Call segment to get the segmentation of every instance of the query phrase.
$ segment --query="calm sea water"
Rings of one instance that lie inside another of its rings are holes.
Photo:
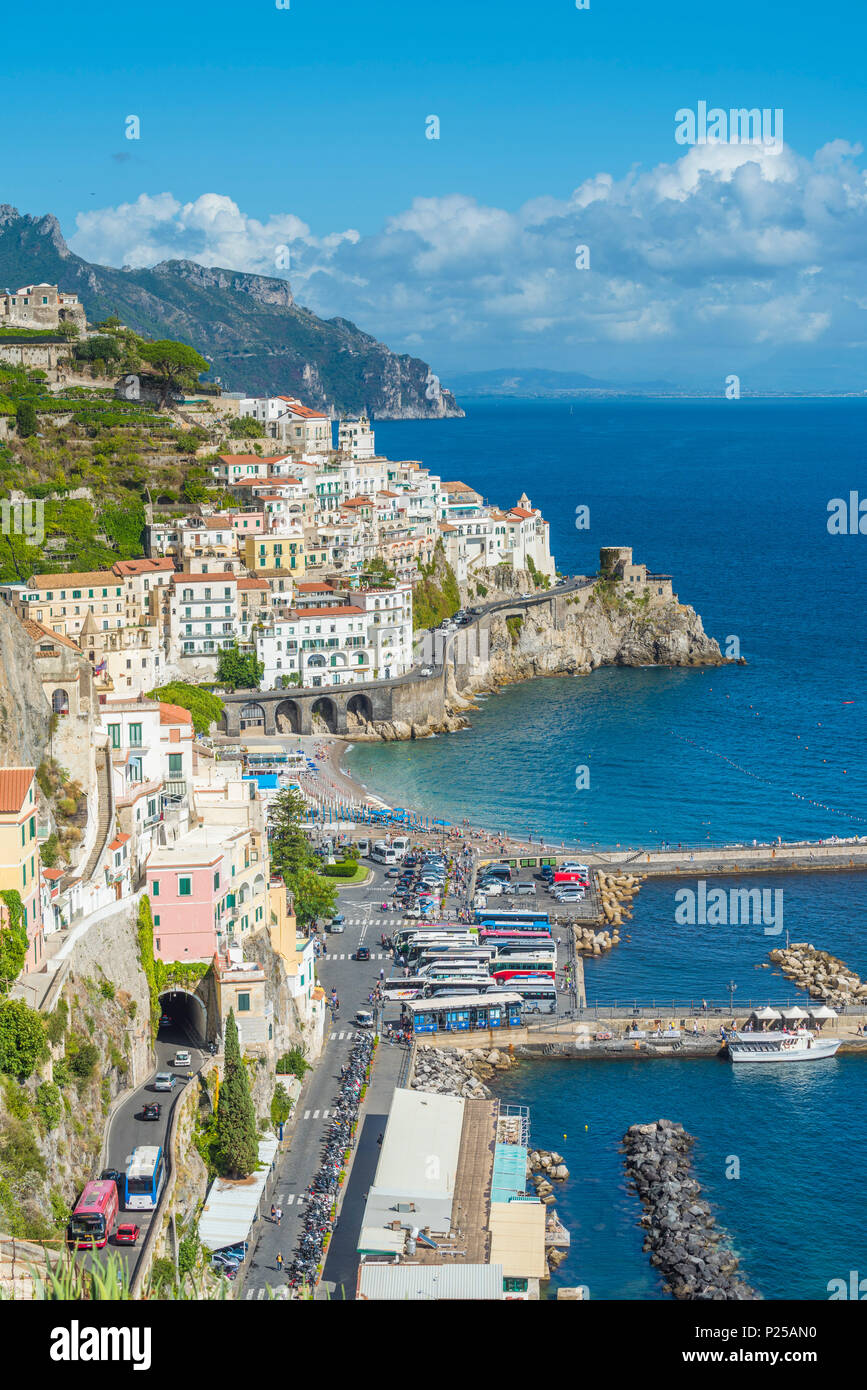
[[[531,682],[489,698],[462,734],[408,744],[357,746],[347,760],[356,775],[391,801],[497,828],[600,847],[866,834],[864,577],[867,538],[828,535],[827,502],[857,489],[863,478],[866,401],[470,403],[466,421],[378,424],[378,446],[392,458],[418,458],[445,478],[464,480],[498,504],[513,505],[524,489],[551,522],[552,548],[562,572],[593,573],[601,545],[626,544],[653,570],[672,574],[679,598],[695,607],[720,645],[735,636],[749,665],[710,671],[602,670],[587,677]],[[696,1134],[696,1169],[743,1259],[746,1276],[767,1298],[826,1298],[827,1281],[867,1267],[867,1236],[859,1215],[864,1182],[867,1063],[843,1057],[812,1067],[734,1068],[713,1062],[528,1064],[501,1086],[503,1097],[531,1104],[534,1142],[563,1151],[573,1175],[559,1204],[573,1235],[572,1252],[556,1282],[589,1284],[592,1298],[658,1298],[661,1286],[641,1248],[637,1201],[625,1188],[619,1142],[628,1124],[667,1115]],[[786,875],[770,884],[783,889],[784,934],[767,937],[760,928],[676,927],[672,883],[646,883],[620,948],[586,966],[590,1002],[727,1000],[733,983],[736,1014],[749,1001],[794,998],[791,984],[760,964],[787,933],[833,951],[867,976],[867,882],[862,874]],[[590,507],[591,531],[574,529],[575,507]],[[575,791],[576,766],[590,767],[590,789]],[[727,1156],[740,1158],[740,1179],[725,1179]]]

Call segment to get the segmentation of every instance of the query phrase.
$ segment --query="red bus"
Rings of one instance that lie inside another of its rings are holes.
[[[113,1180],[98,1180],[87,1183],[70,1218],[68,1230],[69,1243],[80,1249],[103,1248],[111,1235],[117,1216],[119,1207],[117,1186]]]
[[[586,888],[589,887],[589,879],[583,874],[576,871],[557,871],[553,877],[553,885],[573,883],[577,884]]]
[[[492,971],[492,977],[498,985],[508,984],[514,988],[520,980],[531,982],[555,981],[555,971],[536,968],[532,969],[505,969]]]

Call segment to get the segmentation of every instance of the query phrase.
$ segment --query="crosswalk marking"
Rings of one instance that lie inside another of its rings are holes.
[[[303,1119],[305,1120],[309,1119],[311,1113],[309,1109],[308,1109],[304,1111]]]

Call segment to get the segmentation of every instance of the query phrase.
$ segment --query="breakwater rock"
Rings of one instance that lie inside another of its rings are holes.
[[[493,1093],[482,1083],[499,1071],[509,1070],[513,1062],[508,1054],[494,1049],[445,1049],[418,1044],[411,1085],[413,1089],[472,1099],[490,1099]]]
[[[607,929],[597,930],[590,926],[576,922],[573,926],[576,952],[597,956],[605,953],[620,942],[620,933],[616,929],[611,933]]]
[[[650,1251],[650,1261],[664,1276],[666,1290],[679,1300],[743,1301],[757,1299],[761,1296],[738,1276],[739,1259],[725,1243],[725,1233],[718,1229],[709,1204],[702,1200],[700,1183],[692,1176],[690,1153],[694,1140],[681,1125],[663,1118],[653,1123],[632,1125],[624,1137],[626,1171],[636,1188],[646,1210],[641,1222],[647,1232],[644,1249]]]
[[[622,924],[624,918],[628,919],[632,917],[632,900],[640,890],[640,880],[638,876],[630,874],[607,874],[597,870],[596,879],[602,913],[607,923],[613,926],[615,930]]]
[[[867,986],[858,975],[837,958],[807,943],[792,943],[787,947],[769,952],[769,959],[780,966],[783,975],[794,981],[814,998],[822,998],[834,1005],[846,1005],[864,1002],[867,998]]]

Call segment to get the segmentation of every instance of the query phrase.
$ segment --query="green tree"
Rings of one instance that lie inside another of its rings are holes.
[[[270,1109],[272,1122],[275,1127],[286,1122],[291,1112],[292,1106],[292,1101],[285,1087],[282,1082],[278,1082],[275,1087]]]
[[[45,1031],[42,1018],[23,1001],[6,999],[0,1006],[0,1073],[24,1080],[31,1075],[46,1045]]]
[[[244,1178],[254,1172],[258,1164],[258,1144],[256,1119],[246,1069],[241,1056],[234,1010],[229,1010],[225,1034],[225,1075],[220,1089],[217,1116],[218,1148],[223,1175],[233,1178]]]
[[[141,355],[152,367],[161,380],[161,404],[164,405],[170,393],[179,391],[196,384],[198,375],[210,371],[210,365],[195,349],[186,344],[171,340],[159,340],[154,342],[144,342],[141,347]]]
[[[273,873],[288,883],[291,877],[302,869],[311,865],[314,857],[308,841],[301,827],[302,819],[306,811],[306,802],[300,793],[289,788],[283,788],[273,800],[269,817],[269,837],[271,868]]]
[[[147,698],[174,704],[190,712],[196,732],[200,734],[207,734],[212,723],[218,723],[223,716],[224,706],[219,697],[203,688],[183,682],[171,682],[149,692]]]
[[[37,433],[37,418],[35,406],[32,400],[26,399],[19,402],[16,409],[16,422],[18,437],[23,438],[31,437]]]
[[[262,438],[266,437],[265,427],[262,423],[251,416],[233,418],[229,428],[228,433],[231,438]]]
[[[220,651],[218,661],[217,679],[220,684],[232,690],[257,688],[264,672],[264,664],[252,653],[241,653],[237,644],[229,648],[225,648]]]
[[[293,894],[296,918],[299,924],[304,927],[311,925],[321,918],[332,916],[336,910],[337,900],[337,888],[310,868],[303,868],[286,880]]]

